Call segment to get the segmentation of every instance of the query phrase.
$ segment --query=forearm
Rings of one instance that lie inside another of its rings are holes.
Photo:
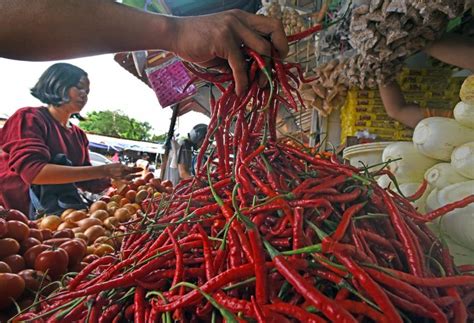
[[[435,41],[427,47],[426,46],[425,52],[429,55],[439,60],[449,64],[474,71],[474,41],[472,38],[455,34],[447,34],[440,39]]]
[[[51,60],[115,52],[154,48],[169,50],[171,45],[173,26],[172,18],[160,15],[148,13],[107,0],[1,0],[0,6],[0,56],[18,59],[35,60]]]
[[[178,170],[180,178],[180,179],[184,180],[185,179],[191,178],[192,176],[187,169],[187,167],[185,165],[181,164],[178,165]]]
[[[394,119],[408,126],[409,127],[413,128],[417,125],[419,121],[423,119],[423,112],[420,107],[416,104],[406,102],[402,92],[399,86],[396,82],[393,82],[388,84],[379,86],[379,92],[383,102],[386,111],[389,116]]]
[[[51,164],[45,165],[34,179],[32,184],[42,185],[49,184],[62,184],[79,182],[84,181],[92,180],[104,177],[105,172],[102,166],[67,166]]]

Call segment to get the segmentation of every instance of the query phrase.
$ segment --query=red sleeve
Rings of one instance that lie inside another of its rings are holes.
[[[44,138],[47,138],[47,128],[45,122],[33,108],[25,108],[18,111],[10,117],[3,127],[2,136],[0,143],[3,150],[9,154],[8,165],[9,169],[19,175],[25,183],[31,183],[44,166],[48,163],[51,158],[50,152]]]

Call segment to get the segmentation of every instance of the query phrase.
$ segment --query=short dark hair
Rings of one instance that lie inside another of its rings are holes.
[[[50,104],[56,106],[69,102],[70,99],[68,93],[69,89],[77,85],[82,77],[87,76],[87,73],[79,67],[66,63],[56,63],[49,67],[41,76],[36,84],[31,90],[31,94],[45,104]]]

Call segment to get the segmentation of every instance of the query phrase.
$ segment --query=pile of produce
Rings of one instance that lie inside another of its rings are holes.
[[[343,106],[347,95],[347,88],[340,79],[344,75],[339,71],[335,71],[343,66],[339,64],[339,60],[332,60],[332,61],[320,67],[314,68],[315,75],[314,79],[308,83],[302,83],[299,88],[299,90],[306,106],[317,110],[319,115],[326,117],[330,115],[334,109],[337,109]]]
[[[281,20],[286,34],[289,35],[304,31],[306,28],[304,18],[299,13],[299,12],[292,8],[283,8],[283,12],[281,6],[277,3],[271,3],[266,10],[267,16]]]
[[[231,75],[216,75],[196,70],[196,74],[213,81],[223,93],[217,101],[211,96],[212,113],[206,140],[197,159],[198,177],[180,183],[168,198],[147,201],[147,211],[141,220],[130,226],[130,234],[125,237],[119,253],[105,256],[87,266],[61,290],[33,305],[27,313],[21,313],[16,319],[43,321],[73,321],[102,322],[132,320],[136,322],[206,321],[311,322],[348,322],[367,321],[400,322],[404,319],[417,320],[429,318],[439,322],[462,322],[473,318],[474,276],[470,275],[473,266],[455,267],[447,249],[426,228],[425,223],[454,209],[474,202],[474,195],[424,215],[417,212],[406,199],[391,191],[379,188],[368,169],[361,170],[341,164],[335,156],[317,153],[298,144],[277,141],[275,126],[276,114],[280,105],[295,109],[299,94],[295,89],[303,80],[291,64],[284,63],[276,56],[268,63],[254,51],[245,49],[250,65],[250,86],[245,96],[236,96]],[[257,84],[257,69],[268,77],[269,86],[263,90]],[[288,37],[295,41],[308,33]],[[204,162],[204,150],[210,154]]]
[[[25,308],[32,304],[37,294],[42,297],[46,296],[60,285],[56,280],[61,280],[61,276],[71,271],[75,272],[80,271],[89,262],[98,259],[98,256],[86,257],[86,244],[83,240],[74,238],[74,234],[70,229],[54,232],[46,228],[40,228],[19,211],[13,210],[0,209],[0,314],[8,314],[15,300],[20,308]],[[0,315],[0,321],[6,321],[6,317]]]
[[[133,182],[119,190],[113,189],[99,201],[92,203],[88,210],[67,209],[60,216],[48,215],[32,222],[21,211],[10,209],[0,209],[0,311],[8,316],[14,308],[13,301],[17,303],[20,309],[24,309],[32,304],[37,294],[44,297],[62,285],[63,275],[69,273],[75,274],[92,262],[119,249],[128,225],[142,219],[143,215],[141,208],[145,200],[152,198],[157,199],[171,190],[169,181],[162,182],[150,173],[142,178],[135,179]],[[0,316],[0,321],[7,321],[6,317]]]
[[[68,230],[72,231],[74,236],[84,240],[87,245],[87,254],[95,254],[101,256],[106,253],[110,253],[119,248],[121,243],[124,232],[128,223],[142,217],[143,213],[142,206],[144,201],[153,197],[159,199],[163,193],[170,193],[172,184],[170,181],[163,181],[163,183],[150,172],[143,177],[135,179],[128,185],[112,189],[98,201],[91,204],[88,210],[81,210],[67,209],[60,216],[52,215],[48,215],[35,221],[40,229],[48,229],[54,232]]]
[[[472,7],[472,2],[463,0],[449,1],[416,1],[368,0],[351,2],[351,6],[347,10],[342,17],[343,21],[335,25],[335,30],[342,35],[343,39],[341,43],[331,47],[334,51],[332,57],[339,59],[325,63],[319,66],[315,72],[319,75],[313,83],[313,89],[324,88],[326,92],[342,95],[347,92],[347,88],[357,87],[361,89],[375,88],[380,83],[384,84],[392,81],[400,70],[406,58],[422,50],[431,42],[439,38],[445,30],[449,20],[461,15],[464,10]],[[314,102],[313,107],[316,103],[323,116],[330,111],[328,101],[323,99],[323,103]],[[348,42],[352,48],[342,54],[341,49]],[[324,41],[321,50],[327,51],[326,45]],[[320,55],[331,57],[326,51]],[[322,70],[324,77],[320,77]],[[349,31],[346,36],[347,26]]]
[[[414,205],[421,211],[431,211],[470,195],[474,193],[474,101],[471,96],[474,82],[474,76],[470,76],[463,83],[460,93],[461,100],[454,109],[454,119],[438,117],[427,118],[423,120],[416,126],[413,137],[413,142],[400,142],[392,144],[386,147],[383,154],[383,162],[393,161],[388,166],[392,173],[396,175],[402,193],[410,195],[425,181],[428,186],[424,194]],[[465,208],[455,210],[446,215],[440,222],[442,231],[449,237],[463,247],[474,250],[474,233],[472,229],[474,222],[474,209],[472,205]],[[384,188],[391,183],[386,178],[381,178],[378,183]]]

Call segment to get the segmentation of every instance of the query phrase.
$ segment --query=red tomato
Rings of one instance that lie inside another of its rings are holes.
[[[20,242],[24,240],[29,236],[30,230],[28,226],[24,223],[16,220],[11,220],[7,222],[8,228],[8,232],[5,237],[9,237],[14,239]]]
[[[39,290],[41,286],[45,287],[48,283],[49,285],[50,280],[44,273],[31,269],[26,269],[21,271],[17,274],[20,276],[24,279],[26,288],[34,292],[38,291]]]
[[[143,176],[143,180],[147,183],[152,179],[154,178],[154,174],[150,172],[148,173],[147,173]]]
[[[144,180],[145,179],[139,178],[134,180],[134,184],[137,185],[137,189],[140,186],[144,185],[148,182]]]
[[[125,193],[125,198],[129,200],[129,201],[133,203],[135,200],[135,199],[137,192],[134,190],[130,190]]]
[[[4,237],[8,232],[8,228],[7,221],[1,218],[0,219],[0,237]]]
[[[11,300],[17,300],[22,294],[25,288],[25,283],[23,279],[19,275],[15,274],[7,273],[0,273],[0,309],[4,309],[11,305],[13,301]]]
[[[28,224],[29,220],[27,216],[20,211],[13,209],[11,209],[6,211],[7,213],[5,217],[5,220],[10,221],[10,220],[14,220],[22,222],[26,224]]]
[[[155,187],[155,188],[158,192],[162,193],[166,191],[166,189],[163,185],[159,184],[158,183]]]
[[[173,187],[173,185],[171,181],[169,180],[165,180],[161,182],[161,185],[165,187],[165,188],[168,187]]]
[[[37,223],[33,221],[29,221],[28,223],[28,227],[31,229],[38,229],[38,225]]]
[[[32,247],[25,252],[24,256],[26,264],[28,268],[34,268],[36,258],[42,252],[51,248],[50,246],[44,244],[40,244]]]
[[[68,254],[69,262],[68,264],[70,267],[79,263],[80,263],[86,254],[86,248],[84,244],[82,239],[73,239],[60,245],[60,248],[64,249],[67,253]]]
[[[70,239],[74,238],[74,233],[71,229],[67,228],[62,230],[61,230],[53,233],[53,238],[70,238]]]
[[[20,249],[20,244],[15,240],[11,238],[2,238],[4,239],[0,239],[0,258],[3,258],[13,254],[17,254]]]
[[[41,253],[36,257],[35,264],[34,268],[39,271],[46,272],[52,277],[50,278],[56,279],[67,272],[68,264],[69,261],[67,252],[61,248],[53,249],[46,250]]]
[[[2,259],[3,262],[7,263],[10,267],[13,273],[17,273],[25,269],[26,267],[25,261],[23,257],[21,255],[15,254],[13,255],[11,255]]]
[[[43,240],[43,236],[42,232],[38,229],[30,229],[30,237],[36,238],[38,240],[42,242]]]
[[[27,250],[36,245],[42,244],[41,243],[41,241],[35,238],[30,236],[30,237],[26,239],[20,243],[20,254],[24,254]]]
[[[53,238],[44,241],[43,244],[47,244],[48,245],[57,247],[63,243],[72,240],[69,238]]]
[[[43,241],[50,239],[51,239],[53,234],[51,230],[49,229],[42,229],[40,230],[41,232],[43,237]]]
[[[155,189],[159,189],[157,188],[161,187],[161,180],[158,178],[154,178],[150,179],[148,183],[152,185]]]
[[[90,254],[85,257],[84,256],[83,262],[87,263],[87,264],[91,263],[96,260],[100,258],[100,257],[94,254]]]
[[[12,271],[9,265],[6,263],[2,261],[0,261],[0,273],[11,273]]]

